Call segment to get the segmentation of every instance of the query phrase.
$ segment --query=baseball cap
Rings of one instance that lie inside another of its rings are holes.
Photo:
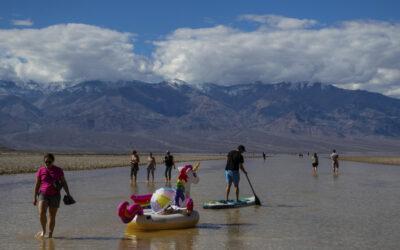
[[[244,146],[243,145],[239,145],[237,148],[237,149],[242,151],[245,152],[246,152],[246,150]]]

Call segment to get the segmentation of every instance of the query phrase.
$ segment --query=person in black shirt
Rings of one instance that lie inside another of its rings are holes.
[[[225,169],[225,175],[227,184],[226,189],[226,201],[230,200],[229,199],[229,196],[230,190],[232,183],[234,184],[236,195],[236,200],[239,201],[239,184],[240,178],[239,169],[241,169],[246,175],[247,173],[243,166],[244,160],[242,153],[245,152],[245,148],[243,145],[239,145],[237,149],[235,150],[230,151],[227,156],[227,163]]]
[[[164,161],[166,168],[165,172],[165,176],[166,182],[170,182],[171,180],[171,174],[172,168],[173,166],[175,170],[175,165],[173,156],[171,155],[169,151],[167,151],[166,154]]]

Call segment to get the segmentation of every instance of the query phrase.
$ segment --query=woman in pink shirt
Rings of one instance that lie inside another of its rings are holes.
[[[62,169],[52,164],[55,159],[53,154],[46,154],[44,157],[44,161],[45,165],[40,166],[36,174],[36,181],[34,191],[34,195],[33,204],[38,206],[40,221],[43,230],[35,235],[40,238],[45,236],[46,232],[47,218],[46,214],[49,209],[49,230],[48,237],[52,238],[55,225],[56,214],[60,204],[61,196],[60,191],[63,187],[68,197],[70,196],[69,189],[66,181],[64,177],[64,173]]]

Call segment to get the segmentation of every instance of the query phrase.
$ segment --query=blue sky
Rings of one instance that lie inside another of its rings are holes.
[[[71,83],[86,80],[139,80],[153,82],[177,79],[193,84],[208,82],[226,85],[261,81],[265,83],[308,81],[319,81],[350,89],[362,89],[400,97],[400,6],[400,1],[384,0],[289,1],[285,0],[276,1],[246,0],[217,1],[205,0],[200,1],[166,0],[129,1],[45,0],[1,0],[0,5],[0,80],[12,80],[18,82],[34,81],[45,84]]]
[[[60,23],[84,23],[136,34],[136,51],[141,54],[149,54],[152,50],[152,46],[145,41],[156,40],[178,28],[185,27],[195,28],[208,27],[220,24],[236,27],[245,28],[248,24],[238,21],[237,17],[243,14],[272,14],[297,18],[315,19],[324,24],[330,24],[344,20],[367,19],[390,21],[398,21],[400,17],[400,1],[392,0],[336,0],[332,1],[304,0],[280,0],[276,1],[248,0],[225,0],[221,1],[209,0],[194,1],[186,0],[150,0],[144,1],[126,0],[122,1],[86,0],[42,0],[38,1],[26,0],[1,0],[0,5],[0,28],[14,28],[10,20],[23,20],[30,19],[33,23],[32,28],[41,28]]]

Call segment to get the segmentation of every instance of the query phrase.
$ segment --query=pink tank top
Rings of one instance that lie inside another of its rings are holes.
[[[38,170],[36,174],[36,175],[39,179],[41,181],[40,192],[42,194],[52,196],[50,195],[55,195],[59,194],[59,192],[54,186],[54,182],[56,181],[60,181],[64,174],[62,169],[58,167],[53,165],[52,167],[48,168],[45,167],[47,166],[41,166]]]

